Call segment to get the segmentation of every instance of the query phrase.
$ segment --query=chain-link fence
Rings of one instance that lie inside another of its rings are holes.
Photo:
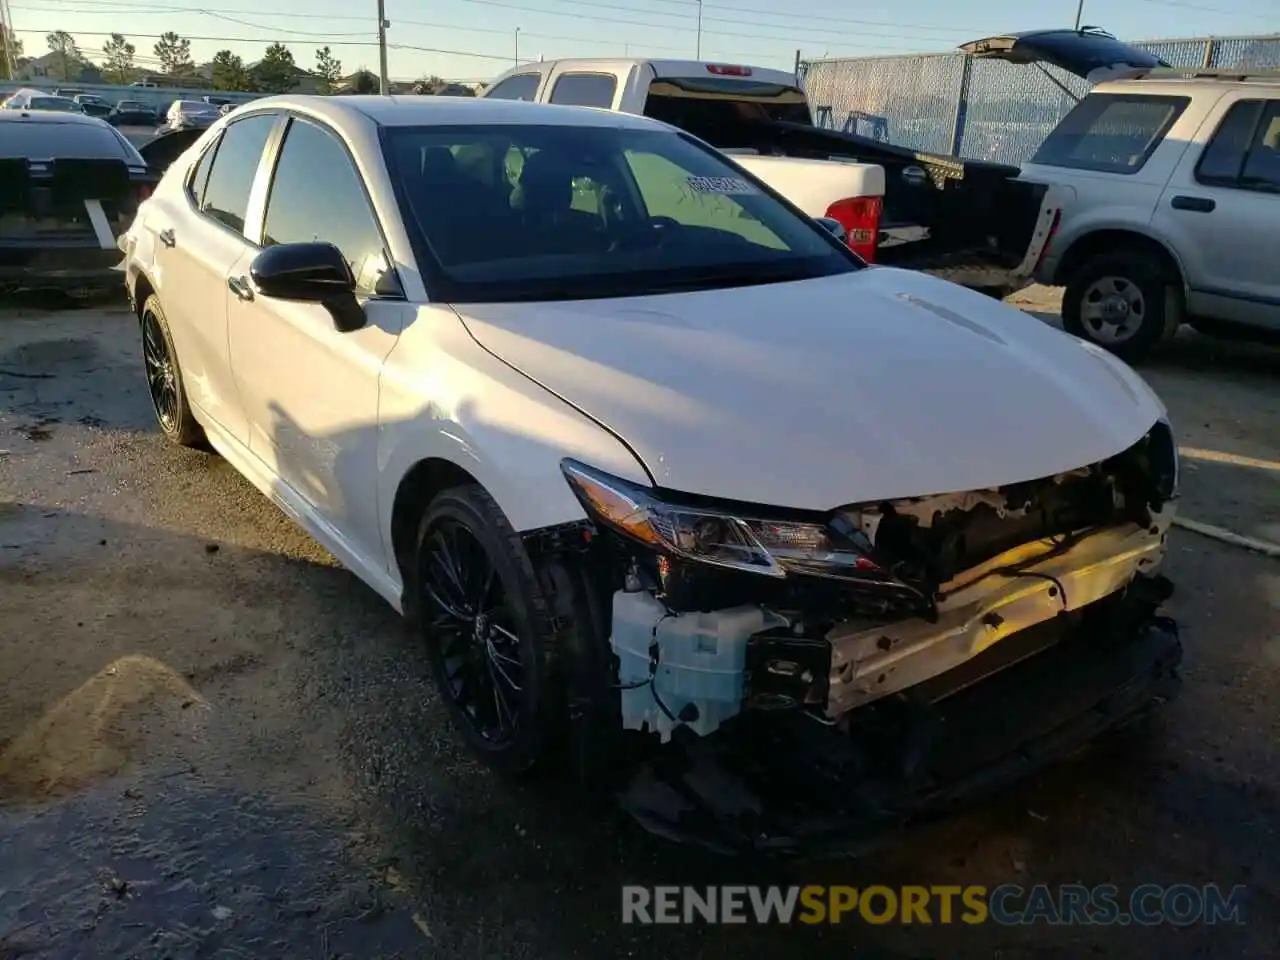
[[[927,152],[1017,163],[1027,159],[1079,97],[1089,90],[1088,82],[1053,67],[1020,66],[997,60],[973,59],[960,54],[933,54],[805,61],[800,70],[817,125],[857,133]],[[1280,69],[1280,36],[1196,38],[1137,42],[1133,45],[1151,52],[1178,68],[1227,68],[1244,67]]]

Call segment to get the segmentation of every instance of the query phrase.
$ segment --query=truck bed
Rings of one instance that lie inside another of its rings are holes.
[[[1022,262],[1036,228],[1047,185],[1017,179],[1020,168],[1003,164],[924,153],[851,134],[795,122],[775,121],[720,125],[716,130],[692,131],[719,148],[751,148],[766,154],[819,159],[842,158],[877,164],[885,169],[885,201],[878,259],[880,263],[917,269],[952,268],[962,264],[1008,270]]]

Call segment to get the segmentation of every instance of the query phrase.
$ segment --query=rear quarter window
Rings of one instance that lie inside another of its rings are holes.
[[[1036,164],[1132,175],[1142,168],[1189,103],[1191,98],[1134,94],[1090,94],[1070,111],[1041,145],[1030,161]]]

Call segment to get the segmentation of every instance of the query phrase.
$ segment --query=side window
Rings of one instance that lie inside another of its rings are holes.
[[[560,104],[608,108],[612,106],[616,88],[616,77],[609,75],[580,73],[563,75],[556,80],[550,99],[551,103]]]
[[[528,101],[534,100],[540,81],[541,74],[536,73],[513,76],[503,80],[485,93],[485,97],[491,99],[521,100]]]
[[[1204,149],[1195,169],[1195,179],[1200,183],[1230,186],[1236,186],[1242,170],[1262,101],[1256,100],[1241,100],[1232,105],[1214,132],[1210,141]]]
[[[225,130],[218,145],[201,202],[201,211],[237,231],[243,232],[250,192],[263,151],[277,118],[271,114],[252,116],[231,124]]]
[[[209,171],[219,143],[215,140],[206,149],[190,175],[187,184],[187,193],[198,209],[202,202]]]
[[[1280,100],[1270,100],[1264,110],[1242,171],[1242,184],[1245,188],[1267,192],[1280,193]]]
[[[332,134],[305,120],[294,118],[289,125],[275,170],[265,211],[263,246],[281,243],[327,241],[338,247],[350,264],[359,291],[371,295],[386,268],[382,239],[362,181],[345,147]]]

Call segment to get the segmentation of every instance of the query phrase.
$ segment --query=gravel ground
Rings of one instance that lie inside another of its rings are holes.
[[[1166,570],[1180,587],[1170,609],[1184,623],[1185,694],[1152,720],[986,805],[911,834],[875,857],[808,867],[732,863],[650,839],[612,810],[556,783],[509,784],[477,766],[463,753],[429,687],[422,658],[383,604],[217,457],[166,447],[153,427],[137,356],[136,324],[122,307],[53,312],[10,308],[0,313],[0,957],[727,957],[790,958],[798,948],[819,956],[904,957],[1271,956],[1280,937],[1276,678],[1280,667],[1280,563],[1177,530]],[[835,928],[625,927],[618,922],[621,883],[764,883],[1205,883],[1248,886],[1248,923],[1227,928],[938,927],[850,924]],[[1184,445],[1274,460],[1280,447],[1280,351],[1185,335],[1143,370],[1168,403]],[[1184,513],[1253,536],[1280,540],[1280,473],[1188,460]],[[1034,290],[1020,304],[1048,318],[1055,304]]]

